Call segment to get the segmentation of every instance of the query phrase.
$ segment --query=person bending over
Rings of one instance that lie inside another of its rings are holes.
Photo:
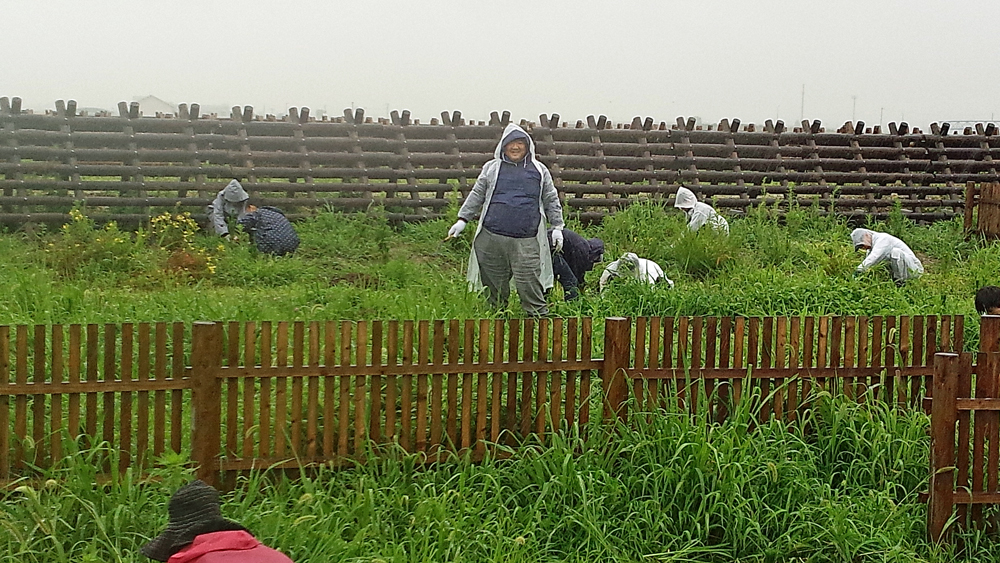
[[[168,504],[169,522],[164,531],[140,548],[142,554],[153,560],[168,563],[217,563],[238,562],[257,563],[294,563],[291,559],[280,552],[264,545],[248,532],[245,526],[222,517],[218,491],[199,479],[183,486],[174,493]]]
[[[612,280],[621,277],[630,277],[649,284],[666,283],[670,288],[674,288],[674,282],[665,276],[661,267],[654,261],[638,257],[635,253],[628,252],[623,254],[621,258],[608,264],[605,268],[600,279],[599,286],[602,291],[607,287]]]
[[[294,228],[290,222],[279,209],[268,206],[257,207],[249,204],[246,214],[237,221],[249,234],[259,252],[280,256],[293,253],[299,246],[300,240]]]
[[[213,203],[208,206],[207,210],[210,222],[216,234],[223,237],[229,237],[229,228],[226,219],[233,218],[239,219],[246,215],[249,196],[238,180],[232,179],[226,187],[219,191]]]
[[[604,242],[599,238],[586,239],[575,232],[568,229],[563,229],[563,246],[561,252],[556,251],[551,240],[553,229],[549,229],[550,245],[552,245],[552,260],[554,276],[563,288],[566,301],[574,300],[579,296],[579,292],[585,288],[585,273],[593,269],[594,265],[603,259],[604,247]]]
[[[878,263],[886,263],[890,269],[892,277],[897,286],[901,287],[910,279],[916,278],[924,273],[924,269],[920,261],[909,247],[899,239],[890,234],[859,228],[851,232],[851,238],[856,251],[861,250],[866,251],[866,256],[856,269],[855,275],[859,275]]]
[[[698,231],[703,225],[708,224],[717,232],[729,233],[729,225],[725,218],[720,215],[716,210],[709,205],[698,201],[694,193],[689,189],[683,186],[678,188],[675,201],[674,207],[683,210],[688,218],[688,228],[692,231]]]
[[[982,315],[1000,315],[1000,287],[994,286],[985,286],[977,291],[974,298],[976,310]]]

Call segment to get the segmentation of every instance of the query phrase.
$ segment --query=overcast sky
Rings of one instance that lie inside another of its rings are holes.
[[[52,109],[56,99],[76,99],[80,107],[116,108],[117,103],[152,95],[173,103],[199,103],[203,106],[253,105],[257,113],[285,114],[290,105],[341,116],[344,107],[364,107],[368,116],[388,116],[388,109],[409,110],[424,122],[446,110],[461,110],[468,119],[487,119],[491,111],[510,110],[515,120],[557,112],[570,123],[592,114],[626,122],[636,115],[671,122],[678,116],[697,116],[712,124],[725,117],[758,123],[772,117],[796,124],[802,117],[836,127],[853,117],[872,124],[904,121],[925,129],[932,121],[1000,119],[1000,0],[719,0],[599,1],[295,0],[1,0],[4,23],[0,35],[0,96],[21,96],[24,108]]]

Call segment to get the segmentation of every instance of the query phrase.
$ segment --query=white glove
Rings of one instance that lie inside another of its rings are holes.
[[[559,252],[563,249],[564,239],[563,234],[561,229],[555,228],[552,232],[552,242],[553,248],[555,252]]]
[[[464,229],[466,225],[466,221],[462,219],[458,219],[450,228],[448,232],[448,238],[456,238],[461,234]]]

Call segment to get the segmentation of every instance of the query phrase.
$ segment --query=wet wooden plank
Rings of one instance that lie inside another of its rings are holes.
[[[413,429],[413,414],[412,410],[413,376],[407,373],[401,377],[401,406],[400,421],[401,425],[399,442],[405,451],[412,451]],[[402,365],[407,366],[413,365],[414,321],[406,320],[403,325]]]
[[[119,461],[118,468],[119,474],[124,474],[132,462],[133,428],[133,397],[131,391],[123,391],[120,396],[118,421],[119,447]],[[123,381],[131,381],[133,377],[134,333],[134,327],[132,323],[123,323],[121,327],[121,355],[119,379]],[[56,349],[56,341],[55,334],[53,334],[53,359],[55,363]],[[61,436],[52,433],[53,444],[61,441]],[[59,353],[61,357],[62,345],[60,337],[58,345]],[[57,410],[54,396],[53,406],[53,416]],[[54,456],[53,461],[59,458]]]
[[[255,417],[255,405],[257,394],[258,379],[254,378],[243,381],[242,418],[242,442],[241,457],[245,459],[252,459],[254,455],[254,447],[260,426]],[[257,338],[256,330],[258,325],[253,321],[248,321],[243,325],[242,365],[249,367],[257,366],[256,360]]]
[[[461,444],[461,437],[458,430],[460,418],[459,411],[459,377],[457,373],[449,373],[447,381],[447,417],[446,431],[448,445],[453,447]],[[460,361],[459,352],[459,345],[462,339],[459,320],[453,319],[448,323],[447,347],[447,362],[454,365]]]
[[[319,451],[319,408],[320,378],[316,376],[310,376],[307,381],[306,434],[306,456],[310,459],[315,459]],[[309,344],[308,357],[308,365],[313,366],[319,365],[320,347],[320,324],[316,321],[311,321],[308,326],[308,340]]]
[[[277,458],[284,459],[287,455],[288,438],[287,433],[288,423],[287,419],[288,399],[287,378],[277,377],[274,383],[275,391],[274,408],[274,426],[275,434],[274,453]],[[288,321],[280,321],[277,325],[274,354],[277,367],[286,367],[288,363]]]
[[[428,376],[425,369],[421,369],[421,373],[417,374],[416,413],[415,429],[416,433],[415,444],[415,452],[427,452],[428,387]],[[429,362],[429,349],[430,345],[429,322],[425,320],[420,320],[417,325],[418,329],[418,366],[427,366]]]
[[[226,409],[225,457],[230,458],[236,458],[240,450],[239,435],[240,428],[239,413],[239,380],[234,378],[228,378],[224,384],[226,391],[225,395]],[[240,351],[240,335],[242,328],[239,322],[234,321],[226,323],[227,330],[226,341],[226,366],[235,367],[239,365]]]
[[[366,416],[367,395],[366,390],[368,382],[367,376],[359,375],[354,378],[353,400],[354,404],[353,413],[353,430],[354,434],[353,447],[353,454],[358,459],[362,459],[364,455],[364,445],[367,439],[366,432],[367,425]],[[356,324],[356,337],[355,358],[354,365],[366,365],[368,355],[368,322],[360,319]]]
[[[337,379],[339,384],[338,407],[338,438],[337,453],[341,461],[349,457],[350,432],[350,376],[341,376]],[[352,358],[352,342],[354,327],[354,323],[345,320],[340,322],[339,361],[338,365],[345,366],[353,365]]]
[[[260,382],[259,424],[260,426],[258,450],[258,456],[265,459],[272,456],[272,445],[271,441],[272,431],[272,377],[263,377]],[[272,366],[273,359],[272,354],[273,328],[271,321],[262,321],[259,339],[259,348],[260,366],[268,368]]]
[[[475,454],[477,459],[482,459],[486,448],[487,409],[487,373],[482,371],[476,374],[476,414],[475,427],[476,445]],[[489,330],[490,322],[482,318],[479,323],[478,340],[479,362],[488,362],[490,345]],[[492,410],[499,412],[499,389],[500,381],[496,378],[498,374],[494,374],[494,392],[497,402],[493,404]],[[494,352],[502,353],[502,341],[498,343],[494,341]],[[471,398],[473,391],[470,378],[470,386],[467,390]],[[502,323],[497,323],[497,327],[502,331]]]

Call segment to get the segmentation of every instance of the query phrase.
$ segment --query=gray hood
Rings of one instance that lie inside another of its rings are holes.
[[[249,195],[242,186],[238,180],[234,179],[229,182],[229,184],[223,189],[223,196],[226,201],[233,203],[241,202],[249,199]]]

